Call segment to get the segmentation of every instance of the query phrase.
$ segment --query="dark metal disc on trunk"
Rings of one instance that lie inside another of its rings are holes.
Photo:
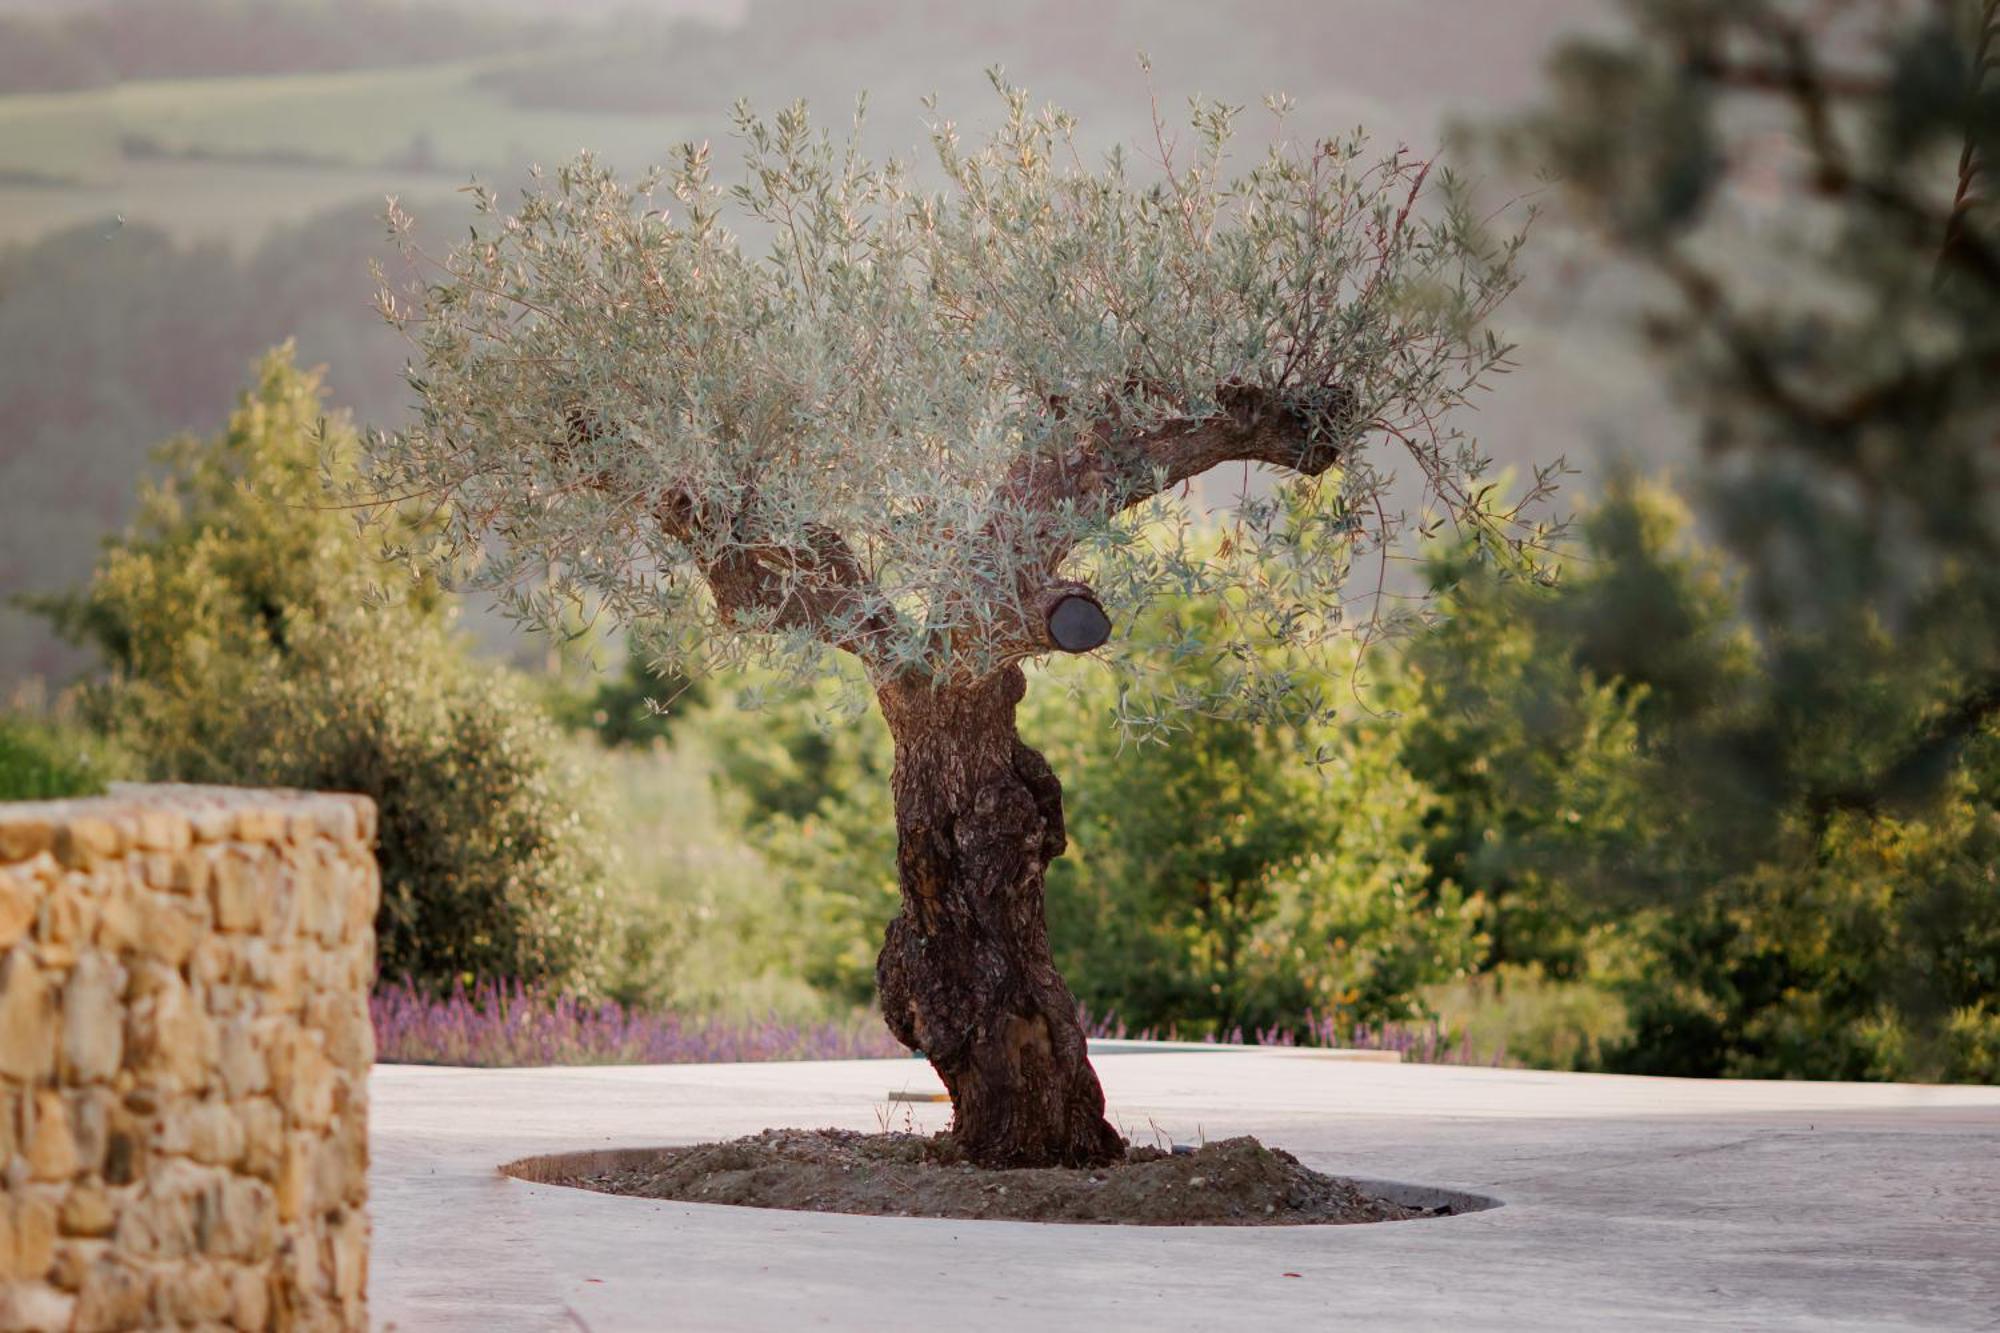
[[[1063,651],[1074,653],[1089,652],[1109,640],[1110,620],[1095,600],[1080,596],[1067,596],[1058,601],[1048,614],[1047,625],[1052,642]]]

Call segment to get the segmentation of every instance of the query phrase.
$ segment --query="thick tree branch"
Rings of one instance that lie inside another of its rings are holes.
[[[1096,418],[1056,451],[1022,456],[999,486],[985,536],[1016,556],[1010,566],[1018,572],[1011,602],[1020,608],[1019,624],[1007,638],[1021,656],[1035,656],[1055,646],[1047,615],[1069,589],[1089,590],[1057,578],[1081,530],[1134,508],[1226,462],[1252,462],[1281,467],[1306,476],[1319,476],[1342,461],[1353,436],[1353,396],[1344,390],[1323,391],[1312,399],[1274,394],[1258,386],[1230,382],[1217,390],[1215,414],[1172,421],[1145,429],[1121,427],[1114,411]],[[1051,400],[1051,415],[1059,425],[1076,421],[1065,399]]]
[[[1139,505],[1223,463],[1248,461],[1283,467],[1306,476],[1319,476],[1340,461],[1350,440],[1351,395],[1334,391],[1329,404],[1314,406],[1249,385],[1229,384],[1216,394],[1220,411],[1207,417],[1176,420],[1145,430],[1120,428],[1114,416],[1100,417],[1077,435],[1073,444],[1054,454],[1026,455],[1016,463],[998,490],[991,534],[1019,538],[1042,571],[1051,576],[1069,552],[1067,544],[1034,520],[1072,511],[1103,519]],[[1059,405],[1054,412],[1058,422],[1070,419]],[[1042,550],[1031,545],[1038,536],[1049,542]],[[1016,534],[1003,530],[1010,521],[1022,529]]]
[[[880,660],[879,645],[893,629],[892,612],[848,542],[833,528],[820,524],[805,524],[802,542],[757,543],[744,529],[755,503],[754,492],[729,516],[710,513],[681,491],[667,491],[656,500],[651,513],[663,532],[687,549],[708,586],[720,616],[731,625],[758,626],[777,632],[802,631],[873,666]],[[566,415],[567,437],[552,447],[560,461],[597,437],[596,427],[584,412],[573,410]],[[609,474],[599,473],[585,480],[600,489],[611,486]]]
[[[1961,150],[1956,187],[1939,259],[1940,273],[1953,263],[1964,263],[1968,256],[1976,260],[1982,248],[1970,226],[1973,209],[1979,198],[1978,183],[1986,171],[1973,126],[1969,123]],[[1974,118],[1988,73],[2000,63],[2000,0],[1987,0],[1979,22],[1979,36],[1974,52],[1967,99],[1968,122]]]
[[[1812,188],[1823,196],[1857,198],[1903,221],[1922,244],[1943,231],[1940,269],[1961,268],[1990,285],[2000,285],[2000,254],[1967,227],[1973,185],[1981,169],[1970,128],[1961,154],[1957,193],[1951,208],[1943,214],[1890,180],[1872,178],[1857,172],[1835,126],[1836,101],[1878,101],[1895,91],[1888,76],[1830,69],[1817,58],[1813,36],[1805,27],[1767,17],[1754,25],[1780,54],[1774,61],[1724,57],[1711,45],[1696,46],[1683,54],[1687,72],[1735,92],[1776,96],[1791,102],[1799,118],[1802,144],[1812,160]],[[1966,106],[1969,120],[2000,35],[2000,0],[1987,0],[1980,26]]]

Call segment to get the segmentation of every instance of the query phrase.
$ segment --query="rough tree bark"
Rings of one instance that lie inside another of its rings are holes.
[[[1060,784],[1045,761],[1016,734],[1015,713],[1026,684],[1019,667],[1009,667],[975,686],[887,685],[878,694],[895,743],[894,791],[902,909],[889,927],[876,974],[884,1016],[897,1039],[926,1055],[952,1095],[955,1136],[972,1161],[986,1167],[1090,1166],[1122,1159],[1124,1141],[1105,1119],[1103,1094],[1088,1055],[1074,1000],[1050,956],[1043,897],[1045,867],[1066,848]]]

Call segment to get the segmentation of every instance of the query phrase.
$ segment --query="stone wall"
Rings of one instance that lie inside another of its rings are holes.
[[[366,1327],[366,1079],[373,1047],[368,1010],[379,881],[372,853],[375,808],[366,798],[198,787],[130,786],[91,800],[0,805],[0,1325],[0,1329],[95,1329],[209,1326],[360,1329]]]

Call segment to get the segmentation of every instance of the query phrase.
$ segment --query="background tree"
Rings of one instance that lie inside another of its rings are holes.
[[[85,710],[149,778],[361,792],[377,800],[383,889],[376,954],[382,974],[433,988],[490,978],[548,982],[588,994],[600,985],[606,948],[601,833],[588,824],[588,790],[529,694],[503,669],[474,662],[451,630],[450,605],[433,584],[383,588],[399,571],[381,565],[349,514],[327,507],[317,465],[352,473],[359,437],[345,417],[325,414],[319,377],[295,367],[288,347],[266,356],[223,431],[211,439],[181,438],[159,451],[167,475],[143,488],[135,524],[105,551],[89,583],[49,607],[72,636],[98,650],[112,674],[91,689]]]
[[[2000,487],[2000,245],[1981,179],[2000,148],[2000,10],[1992,3],[1919,4],[1904,0],[1765,0],[1723,7],[1698,0],[1643,0],[1629,39],[1574,42],[1557,57],[1554,99],[1515,139],[1558,173],[1568,216],[1589,227],[1617,262],[1644,270],[1657,294],[1647,325],[1697,412],[1706,465],[1698,480],[1706,514],[1744,569],[1748,611],[1763,630],[1768,697],[1702,751],[1706,765],[1747,781],[1702,779],[1711,803],[1737,803],[1746,785],[1778,801],[1802,793],[1820,817],[1923,795],[2000,707]],[[1893,669],[1898,688],[1883,693],[1875,683]]]
[[[1388,442],[1415,463],[1424,489],[1412,523],[1458,516],[1501,552],[1522,535],[1476,503],[1484,460],[1445,422],[1506,355],[1479,322],[1512,285],[1513,245],[1488,241],[1449,188],[1426,198],[1429,165],[1397,154],[1372,163],[1361,144],[1290,137],[1240,176],[1227,174],[1232,108],[1195,105],[1191,148],[1141,182],[1122,153],[1086,166],[1064,116],[1004,87],[1005,121],[969,151],[946,122],[932,132],[942,191],[809,129],[802,105],[767,123],[742,112],[746,179],[726,195],[712,182],[706,147],[688,147],[675,171],[628,187],[586,155],[504,214],[490,194],[477,197],[488,218],[409,301],[385,291],[384,306],[416,342],[419,423],[374,449],[368,494],[437,508],[443,532],[407,552],[452,579],[505,590],[521,615],[557,627],[579,602],[725,663],[753,655],[805,677],[842,652],[853,659],[892,734],[901,911],[889,926],[876,977],[890,1031],[929,1058],[953,1097],[955,1133],[972,1160],[991,1166],[1101,1162],[1121,1156],[1069,993],[1049,958],[1043,873],[1066,844],[1060,783],[1014,727],[1028,658],[1128,645],[1135,612],[1170,590],[1226,606],[1219,630],[1173,642],[1128,694],[1133,719],[1229,707],[1314,709],[1259,646],[1323,647],[1338,629],[1349,563],[1398,537],[1374,446]],[[1225,463],[1276,469],[1295,481],[1244,489],[1219,548],[1191,539],[1192,482]],[[771,243],[754,259],[722,225],[727,202]],[[1198,654],[1227,667],[1194,689],[1170,665]]]
[[[1531,162],[1555,168],[1563,211],[1652,293],[1646,326],[1698,420],[1701,509],[1742,574],[1742,612],[1755,633],[1743,662],[1700,698],[1666,680],[1645,749],[1651,846],[1672,851],[1648,879],[1665,909],[1667,960],[1638,995],[1631,1065],[1655,1072],[1980,1077],[1996,1044],[2000,898],[1989,849],[2000,811],[1992,779],[2000,689],[2000,237],[1988,176],[2000,148],[2000,6],[1993,2],[1640,0],[1627,34],[1577,40],[1557,57],[1551,101],[1510,138]],[[1637,626],[1624,657],[1644,663],[1650,631]]]

